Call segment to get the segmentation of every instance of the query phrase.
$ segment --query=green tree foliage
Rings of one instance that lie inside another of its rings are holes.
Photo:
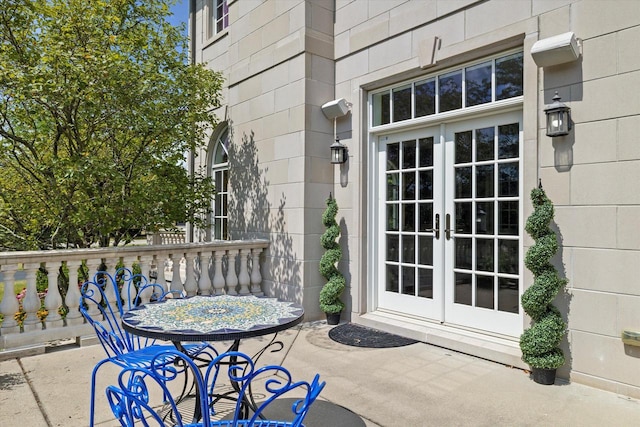
[[[327,281],[320,292],[320,307],[323,312],[331,314],[340,313],[344,307],[344,303],[339,299],[345,288],[345,279],[336,266],[342,256],[342,252],[340,246],[337,241],[340,233],[340,228],[335,219],[338,211],[336,199],[330,196],[326,201],[327,207],[322,217],[323,224],[326,228],[325,232],[321,237],[321,244],[325,251],[320,261],[319,268],[320,273]]]
[[[561,288],[566,284],[566,279],[559,278],[557,270],[549,261],[558,250],[558,244],[556,234],[549,226],[554,216],[554,210],[553,205],[541,186],[532,190],[531,195],[534,211],[527,220],[525,229],[531,237],[535,240],[535,244],[527,251],[525,258],[525,265],[534,274],[534,282],[523,294],[521,300],[524,311],[531,317],[534,322],[530,329],[525,330],[520,339],[520,346],[523,354],[522,359],[533,368],[555,369],[563,365],[565,361],[564,354],[558,346],[566,331],[566,324],[563,320],[557,308],[552,305],[553,300]]]
[[[199,170],[191,178],[184,167],[184,153],[201,145],[207,129],[217,124],[212,109],[220,105],[221,76],[199,65],[187,64],[187,40],[180,30],[166,22],[172,0],[0,0],[0,185],[0,250],[15,250],[118,245],[129,242],[141,229],[154,230],[187,221],[198,223],[208,209],[214,189],[210,179]]]

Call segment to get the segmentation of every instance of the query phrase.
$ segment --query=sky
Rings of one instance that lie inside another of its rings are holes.
[[[171,11],[174,15],[169,18],[169,22],[174,25],[178,25],[181,23],[185,23],[186,26],[188,22],[189,12],[189,0],[178,0],[175,5],[171,7]]]

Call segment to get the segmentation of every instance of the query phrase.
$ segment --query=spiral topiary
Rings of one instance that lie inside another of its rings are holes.
[[[327,207],[322,216],[322,221],[326,229],[325,233],[321,236],[321,244],[325,251],[320,261],[319,268],[320,273],[328,282],[321,288],[319,301],[321,310],[326,313],[331,314],[340,313],[345,306],[340,297],[345,288],[345,279],[335,265],[341,260],[342,252],[340,246],[337,242],[340,232],[339,226],[335,219],[338,211],[337,201],[330,195],[326,202]]]
[[[552,305],[553,300],[561,288],[566,284],[566,280],[559,277],[557,271],[550,261],[558,249],[558,243],[556,235],[549,225],[554,216],[553,203],[548,199],[540,183],[539,188],[534,188],[531,192],[531,199],[535,210],[526,221],[525,230],[535,240],[535,244],[527,251],[525,258],[525,265],[534,274],[534,283],[522,294],[521,301],[523,309],[533,320],[533,325],[524,331],[520,338],[520,347],[522,351],[522,360],[533,368],[546,369],[556,369],[564,364],[565,360],[563,352],[558,346],[566,331],[566,324],[557,308]]]

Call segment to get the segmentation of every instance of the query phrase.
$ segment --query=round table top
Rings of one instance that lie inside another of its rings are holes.
[[[122,322],[124,329],[133,334],[156,339],[175,341],[226,341],[271,334],[291,327],[301,322],[304,314],[303,308],[297,304],[267,297],[222,295],[220,296],[196,296],[185,298],[168,299],[161,302],[153,302],[134,308],[123,315]]]

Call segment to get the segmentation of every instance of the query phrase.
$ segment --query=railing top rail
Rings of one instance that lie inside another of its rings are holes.
[[[67,249],[35,251],[0,252],[0,266],[10,264],[34,262],[42,262],[58,260],[62,258],[67,261],[82,260],[89,258],[101,258],[151,254],[179,254],[187,252],[199,252],[218,249],[229,250],[234,250],[248,248],[266,248],[270,245],[267,239],[247,239],[245,240],[218,240],[210,242],[183,243],[179,244],[126,246],[120,247]]]

